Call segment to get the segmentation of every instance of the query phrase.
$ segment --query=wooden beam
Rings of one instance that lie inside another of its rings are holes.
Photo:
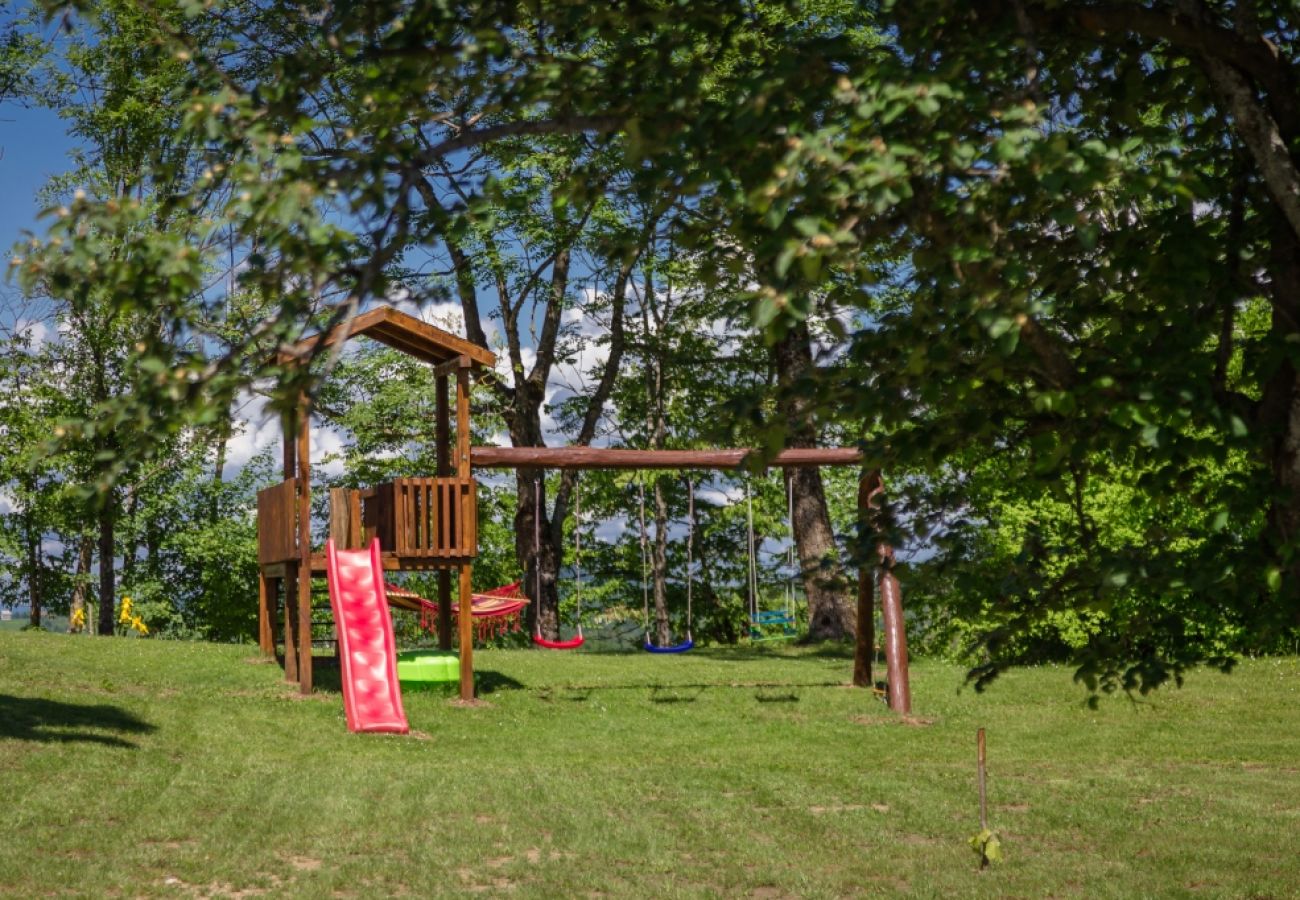
[[[298,682],[297,625],[298,615],[297,611],[298,601],[297,583],[298,579],[298,562],[287,566],[287,571],[282,581],[282,589],[284,593],[284,622],[283,626],[284,658],[284,674],[286,682]]]
[[[472,565],[467,564],[460,567],[459,574],[459,627],[460,649],[459,655],[460,673],[460,698],[464,701],[472,701],[474,697],[472,597]]]
[[[725,470],[739,468],[751,459],[761,459],[760,451],[745,449],[672,450],[647,450],[620,448],[565,447],[480,447],[471,449],[471,465],[481,468],[612,469],[684,469],[688,468]],[[862,453],[854,448],[802,448],[782,450],[766,463],[771,467],[831,466],[862,464]]]
[[[459,366],[456,377],[456,449],[454,462],[457,478],[470,479],[471,455],[470,411],[469,404],[470,391],[469,378],[469,368]]]
[[[310,694],[313,688],[311,602],[311,531],[310,526],[311,508],[310,485],[310,402],[305,394],[299,399],[299,418],[296,435],[297,440],[298,519],[299,571],[297,587],[298,595],[298,681],[302,694]],[[286,657],[291,652],[286,645]]]
[[[278,580],[269,579],[265,574],[259,571],[258,579],[259,585],[259,646],[264,655],[275,656],[275,650],[273,624],[274,606],[273,599],[274,593],[278,588]]]
[[[889,706],[897,712],[907,715],[911,710],[908,653],[900,585],[893,571],[895,560],[893,546],[880,538],[885,532],[883,517],[884,497],[883,479],[878,469],[864,476],[860,491],[865,490],[872,530],[877,537],[877,554],[879,561],[878,587],[880,596],[885,657],[887,672]]]
[[[450,415],[449,380],[445,374],[435,378],[436,413],[435,428],[436,474],[440,477],[451,476]],[[439,570],[437,578],[437,585],[439,609],[438,618],[438,641],[441,650],[449,651],[452,647],[451,602],[451,574],[449,570]]]
[[[295,477],[296,471],[296,450],[294,438],[294,431],[295,425],[293,413],[286,412],[282,416],[282,440],[283,444],[282,463],[283,478],[286,480]]]
[[[888,561],[881,569],[880,584],[883,629],[885,633],[885,652],[888,677],[888,698],[891,709],[903,714],[911,713],[908,653],[899,582],[892,572],[893,554],[891,549]]]
[[[495,364],[495,354],[465,339],[388,306],[380,306],[341,323],[326,334],[310,336],[280,349],[276,358],[282,364],[307,359],[314,353],[351,338],[365,335],[425,361],[440,362],[450,357],[467,356],[476,364],[490,367]]]

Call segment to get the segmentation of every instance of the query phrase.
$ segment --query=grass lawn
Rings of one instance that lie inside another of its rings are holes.
[[[349,735],[337,691],[302,699],[253,648],[3,632],[0,649],[0,895],[249,896],[358,896],[496,893],[520,896],[832,896],[876,894],[935,896],[1300,896],[1300,666],[1295,659],[1248,661],[1232,676],[1196,672],[1186,686],[1138,703],[1110,697],[1092,712],[1064,669],[1014,671],[984,696],[962,689],[959,668],[922,662],[912,669],[917,723],[904,724],[868,694],[843,687],[849,660],[790,648],[697,652],[681,656],[485,651],[477,655],[488,705],[465,710],[433,695],[407,695],[406,707],[416,738]],[[974,753],[977,726],[988,732],[991,824],[1002,840],[1007,862],[981,874],[967,840],[977,829]]]

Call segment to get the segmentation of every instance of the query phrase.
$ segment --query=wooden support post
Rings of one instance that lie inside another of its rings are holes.
[[[473,653],[473,631],[471,598],[472,586],[472,565],[466,564],[459,568],[459,626],[460,648],[459,662],[460,666],[460,698],[464,701],[472,701],[475,695],[474,686]]]
[[[472,600],[472,565],[466,563],[460,567],[459,588],[459,615],[461,700],[474,699]],[[457,478],[464,483],[471,479],[470,462],[469,378],[472,362],[468,356],[461,356],[456,381],[456,445],[455,462]],[[457,526],[461,534],[467,534],[471,517],[476,515],[473,493],[467,490],[459,490],[457,496],[459,511]],[[465,548],[472,557],[476,548]]]
[[[874,651],[873,565],[868,558],[863,558],[859,564],[858,581],[854,666],[852,683],[855,687],[873,688],[872,666]],[[858,493],[858,522],[860,543],[864,545],[871,526],[870,505],[873,486],[867,472],[863,471],[860,475]]]
[[[879,589],[888,684],[888,698],[891,709],[903,714],[911,713],[911,705],[907,645],[900,586],[893,572],[895,560],[893,547],[882,538],[886,531],[886,523],[883,479],[878,469],[866,474],[859,492],[865,489],[871,527],[877,538],[877,554],[879,561]]]
[[[289,562],[286,566],[286,574],[282,581],[284,596],[284,621],[283,632],[285,681],[298,682],[298,661],[296,636],[297,606],[297,565]]]
[[[893,560],[893,548],[888,548],[888,559],[883,561],[880,578],[880,589],[883,625],[885,636],[885,648],[890,708],[905,715],[911,712],[908,656],[905,627],[899,583],[892,572]]]
[[[285,681],[296,683],[299,679],[297,645],[297,567],[291,563],[286,563],[284,576],[281,580],[284,604],[284,619],[283,632]],[[297,451],[295,437],[296,421],[291,413],[285,413],[282,418],[283,453],[283,478],[287,480],[295,477],[297,470]]]
[[[278,586],[275,579],[269,579],[266,575],[259,571],[258,581],[259,585],[259,647],[264,655],[275,656],[274,632],[272,626],[274,611],[274,593]]]
[[[472,362],[469,357],[463,355],[460,359],[460,367],[457,372],[456,393],[456,447],[455,462],[457,478],[467,480],[471,477],[470,462],[470,445],[471,441],[470,426],[469,394],[470,390],[469,378]]]
[[[436,380],[436,410],[435,433],[436,464],[438,477],[444,478],[451,475],[449,378],[445,375],[439,375]],[[437,584],[439,610],[437,623],[439,648],[445,652],[452,649],[451,598],[451,571],[445,568],[438,571]]]
[[[311,540],[310,523],[311,509],[310,486],[310,407],[309,400],[305,394],[299,399],[299,419],[297,433],[298,523],[299,569],[298,580],[298,677],[301,693],[311,694],[313,686],[312,657],[311,590],[312,586],[311,567]],[[290,652],[286,645],[286,655]]]

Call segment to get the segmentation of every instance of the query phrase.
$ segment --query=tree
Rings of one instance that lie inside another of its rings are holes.
[[[1297,624],[1299,590],[1291,524],[1297,504],[1290,398],[1297,388],[1292,350],[1296,247],[1288,182],[1296,147],[1291,115],[1295,59],[1288,14],[1267,4],[1201,4],[959,6],[933,2],[892,8],[884,21],[897,43],[837,79],[837,112],[792,133],[764,159],[738,160],[732,171],[749,189],[749,215],[735,220],[768,264],[756,315],[782,329],[805,314],[809,285],[826,291],[828,302],[867,311],[871,323],[854,334],[838,387],[825,395],[849,420],[881,429],[874,455],[888,466],[916,465],[936,474],[979,457],[1005,460],[1008,478],[1087,493],[1102,461],[1125,461],[1141,447],[1139,488],[1155,503],[1189,497],[1217,541],[1170,544],[1152,531],[1128,553],[1087,557],[1087,575],[1043,598],[1058,610],[1108,604],[1136,580],[1171,602],[1146,609],[1118,642],[1097,641],[1078,651],[1082,674],[1115,685],[1150,687],[1176,674],[1200,652],[1168,654],[1166,620],[1208,618],[1208,607],[1227,594],[1265,645]],[[1243,332],[1236,323],[1244,307],[1260,296],[1275,312],[1265,332]],[[1223,480],[1205,476],[1238,450],[1254,461],[1243,475]],[[906,263],[889,273],[863,265],[874,256]],[[1227,374],[1240,354],[1242,377]],[[997,671],[996,654],[980,675]]]

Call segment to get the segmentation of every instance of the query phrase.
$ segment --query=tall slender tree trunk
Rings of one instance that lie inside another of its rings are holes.
[[[121,581],[129,590],[134,581],[139,545],[138,512],[138,491],[135,485],[127,487],[127,499],[123,510],[125,526],[122,538],[122,548],[123,564]]]
[[[824,486],[820,470],[814,467],[787,470],[793,493],[792,523],[797,554],[809,610],[809,638],[815,640],[840,640],[853,637],[856,629],[855,602],[852,583],[839,556],[826,502]],[[816,428],[811,416],[812,401],[810,379],[814,372],[810,333],[806,323],[802,321],[773,346],[772,357],[780,388],[780,410],[788,425],[785,447],[808,448],[817,446]]]
[[[662,450],[667,434],[667,424],[663,349],[659,341],[670,313],[671,299],[667,291],[658,299],[660,305],[655,306],[656,295],[653,268],[647,268],[644,284],[645,299],[641,307],[643,338],[649,349],[645,370],[647,407],[646,421],[649,449]],[[661,480],[656,476],[653,491],[655,533],[651,559],[653,593],[657,644],[666,646],[670,639],[666,592],[667,565],[666,560],[668,510]]]
[[[29,510],[25,517],[25,535],[27,555],[28,579],[28,597],[30,612],[30,624],[35,627],[41,626],[43,609],[41,536],[34,523],[32,514]]]
[[[209,514],[210,521],[215,522],[221,517],[220,500],[229,441],[233,429],[228,406],[217,428],[214,437],[214,450],[213,489],[211,493]]]
[[[1260,407],[1261,424],[1273,436],[1268,458],[1276,491],[1267,513],[1267,550],[1284,572],[1279,609],[1265,611],[1266,617],[1275,620],[1277,628],[1300,625],[1300,484],[1300,375],[1290,360],[1283,356],[1265,385]],[[1272,332],[1279,345],[1300,333],[1300,243],[1280,221],[1273,231],[1273,243],[1270,270],[1273,292]]]
[[[544,480],[539,493],[536,485],[544,473],[539,469],[519,469],[516,473],[517,503],[515,517],[515,554],[521,570],[525,573],[525,592],[531,600],[528,616],[530,626],[548,639],[557,639],[559,634],[558,603],[558,573],[562,558],[561,548],[552,540],[552,529],[546,513],[547,493]]]
[[[115,620],[115,599],[116,591],[114,562],[115,552],[115,509],[111,490],[108,496],[104,497],[98,515],[99,614],[98,619],[98,635],[107,636],[114,634]]]
[[[670,639],[670,632],[666,598],[667,552],[667,531],[668,509],[661,481],[656,477],[654,484],[654,519],[655,531],[651,560],[656,639],[659,646],[666,646]]]
[[[78,549],[70,611],[71,616],[70,621],[76,621],[78,610],[84,614],[89,590],[89,580],[94,546],[94,542],[91,536],[83,534],[78,538]],[[79,632],[83,628],[90,629],[88,624],[79,628],[70,626],[70,631]]]

